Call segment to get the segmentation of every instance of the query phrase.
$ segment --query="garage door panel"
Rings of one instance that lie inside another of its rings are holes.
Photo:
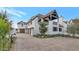
[[[20,33],[25,33],[25,29],[20,29]]]

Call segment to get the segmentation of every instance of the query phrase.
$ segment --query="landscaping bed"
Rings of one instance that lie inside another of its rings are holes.
[[[51,35],[43,35],[37,34],[39,35],[34,35],[34,37],[41,38],[48,38],[59,37],[66,37],[71,38],[75,38],[79,39],[79,37],[77,36],[73,36],[61,34]]]

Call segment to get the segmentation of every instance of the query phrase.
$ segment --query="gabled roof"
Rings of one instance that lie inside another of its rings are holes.
[[[37,15],[31,17],[31,19],[28,19],[30,20],[26,23],[32,22],[30,21],[34,20],[37,16],[39,19],[45,16],[41,14],[37,14]]]
[[[16,24],[28,24],[25,22],[21,21]]]
[[[47,15],[47,16],[52,15],[56,15],[56,17],[59,17],[56,10],[52,10],[54,11],[50,11]]]
[[[31,19],[26,23],[32,22],[30,21],[34,20],[37,16],[39,19],[49,17],[47,16],[53,15],[56,19],[57,18],[59,17],[56,11],[57,10],[54,10],[45,15],[41,14],[37,14],[36,16],[31,17]],[[54,15],[55,15],[56,16],[54,16]]]
[[[67,24],[69,22],[67,21],[62,21]]]

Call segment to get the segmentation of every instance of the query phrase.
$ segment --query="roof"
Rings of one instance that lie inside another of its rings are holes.
[[[47,15],[47,16],[52,15],[57,15],[55,16],[59,17],[56,10],[52,10],[54,11],[50,11]]]
[[[31,18],[27,23],[31,22],[32,21],[37,17],[40,19],[43,18],[45,18],[51,15],[56,15],[57,19],[59,17],[56,11],[57,10],[54,10],[45,15],[41,14],[37,14],[37,15],[31,17]]]
[[[26,23],[32,22],[30,21],[34,20],[37,16],[39,19],[44,17],[45,16],[41,14],[37,14],[37,15],[31,17],[31,19]]]
[[[28,23],[21,21],[16,24],[22,24],[20,23],[26,24]]]
[[[69,22],[67,21],[62,21],[67,24]]]

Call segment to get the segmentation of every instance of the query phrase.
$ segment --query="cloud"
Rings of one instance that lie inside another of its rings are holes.
[[[4,8],[0,8],[0,12],[1,10],[5,11],[6,10],[8,14],[19,17],[23,17],[21,16],[26,15],[26,13],[22,11],[14,9],[15,8],[6,8],[2,7]]]
[[[15,8],[5,7],[0,7],[0,12],[5,11],[7,11],[8,14],[13,16],[10,17],[10,21],[11,19],[13,23],[12,26],[12,27],[17,28],[17,23],[19,20],[19,19],[23,18],[21,17],[25,15],[28,14],[24,12],[16,9]]]

